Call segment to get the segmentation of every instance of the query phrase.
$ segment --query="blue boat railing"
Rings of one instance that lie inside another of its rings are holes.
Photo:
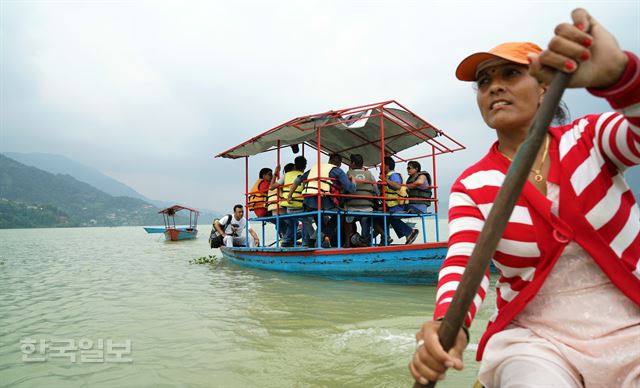
[[[341,218],[349,216],[358,217],[371,217],[372,221],[370,227],[370,245],[375,245],[373,237],[374,233],[373,228],[373,220],[383,218],[384,236],[381,237],[381,245],[388,246],[389,225],[388,218],[420,218],[423,242],[427,244],[427,237],[426,220],[433,219],[435,228],[435,242],[440,241],[439,226],[439,221],[436,212],[418,213],[406,213],[402,212],[392,213],[385,213],[373,211],[368,212],[339,210],[313,210],[299,213],[248,218],[248,221],[261,222],[261,232],[263,247],[269,247],[266,243],[266,238],[265,227],[268,223],[275,224],[276,233],[275,242],[276,247],[280,246],[281,239],[280,237],[281,223],[290,218],[298,219],[316,217],[316,244],[318,248],[321,248],[322,234],[322,217],[326,215],[331,215],[336,216],[336,232],[337,248],[342,249]],[[298,223],[296,222],[296,230],[294,233],[293,248],[296,248],[297,240],[297,227]],[[249,222],[245,225],[249,226]]]

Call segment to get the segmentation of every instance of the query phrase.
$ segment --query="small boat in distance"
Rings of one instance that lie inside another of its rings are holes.
[[[158,212],[163,215],[165,227],[161,228],[146,227],[144,228],[147,233],[164,233],[166,240],[175,241],[191,239],[195,239],[197,236],[197,223],[199,214],[198,210],[178,205],[173,205]],[[189,227],[176,227],[175,215],[179,212],[185,210],[189,212]]]
[[[163,227],[143,227],[146,232],[150,234],[159,233],[164,233],[165,230],[167,230]]]
[[[152,234],[156,234],[163,233],[167,230],[166,229],[165,227],[143,227],[143,228],[147,233]],[[187,230],[187,227],[180,227],[176,229],[183,230]]]

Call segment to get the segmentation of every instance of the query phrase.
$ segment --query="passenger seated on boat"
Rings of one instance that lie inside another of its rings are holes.
[[[386,178],[385,199],[387,212],[391,214],[397,213],[401,213],[405,211],[405,207],[398,202],[399,192],[402,186],[403,180],[401,174],[394,171],[395,167],[395,161],[389,156],[384,157],[384,171]],[[391,225],[396,233],[400,238],[405,237],[405,244],[412,244],[415,240],[419,232],[418,229],[411,229],[402,219],[395,217],[389,217],[387,223]],[[383,222],[381,221],[377,220],[378,225]]]
[[[427,213],[427,209],[431,203],[428,199],[432,198],[431,178],[428,172],[422,171],[420,163],[416,161],[408,161],[407,170],[409,176],[405,185],[407,188],[409,199],[409,203],[405,205],[405,211],[408,213],[422,214]]]
[[[298,185],[295,191],[291,191],[294,182],[299,176],[303,175],[307,165],[307,159],[303,156],[297,156],[294,160],[293,168],[285,174],[277,184],[281,187],[282,199],[280,203],[280,214],[294,214],[303,212],[303,208],[302,185]],[[296,234],[299,218],[286,218],[287,230],[282,241],[282,247],[289,247],[294,245],[294,239],[297,238]],[[302,241],[303,245],[309,245],[309,235],[303,228],[302,235]],[[292,192],[291,196],[288,195]]]
[[[276,164],[275,170],[275,174],[272,176],[268,194],[267,203],[268,216],[283,214],[283,209],[279,206],[282,199],[282,183],[284,179],[284,174],[294,169],[293,163],[289,163],[284,166],[283,175],[280,177],[280,166]],[[288,225],[284,220],[278,221],[274,219],[270,221],[275,225],[278,225],[280,238],[282,239],[286,233]]]
[[[356,185],[353,178],[349,178],[345,172],[340,168],[342,160],[339,154],[331,154],[328,163],[317,164],[303,174],[296,178],[287,199],[291,203],[293,194],[301,183],[304,182],[304,187],[302,193],[304,197],[303,202],[303,208],[305,212],[318,210],[318,199],[316,195],[320,193],[321,199],[320,210],[338,210],[340,203],[340,197],[334,195],[343,192],[352,193],[356,191]],[[330,217],[329,221],[322,224],[323,237],[321,246],[326,247],[331,245],[329,237],[334,234],[337,224],[335,217]],[[303,223],[303,233],[312,234],[312,217],[304,217],[302,221]],[[332,179],[322,179],[327,177]],[[320,175],[317,174],[320,169]]]
[[[246,220],[243,216],[244,214],[243,205],[238,204],[233,207],[233,215],[227,215],[216,221],[214,226],[220,235],[224,235],[223,242],[226,247],[240,246],[247,246],[247,240],[244,234],[246,227]],[[249,232],[253,238],[249,240],[249,247],[260,246],[260,241],[256,232],[249,226]],[[222,225],[228,224],[225,230],[222,229]],[[231,217],[231,222],[228,222],[228,217]]]
[[[373,212],[374,208],[374,201],[373,197],[379,196],[379,191],[373,175],[370,171],[363,169],[363,158],[361,154],[350,154],[350,168],[347,173],[349,177],[354,179],[356,184],[356,191],[352,194],[360,197],[345,197],[344,200],[345,209],[349,212]],[[356,232],[355,221],[359,221],[361,226],[362,245],[369,245],[371,233],[371,217],[347,215],[344,219],[345,241],[345,247],[350,247],[352,241],[351,237]]]
[[[267,216],[267,197],[273,175],[271,168],[262,168],[259,173],[259,178],[254,184],[249,194],[248,201],[248,209],[253,211],[257,217],[263,217]]]

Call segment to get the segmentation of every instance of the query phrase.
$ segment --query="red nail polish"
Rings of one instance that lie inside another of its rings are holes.
[[[584,31],[585,29],[584,25],[583,23],[580,23],[576,24],[576,26],[580,31]]]
[[[527,56],[527,60],[530,65],[532,63],[532,59],[528,57]]]
[[[583,46],[587,48],[591,46],[593,42],[594,41],[590,38],[587,37],[583,39],[582,44]]]
[[[564,63],[564,68],[568,71],[573,71],[576,67],[576,66],[572,61],[568,60]]]
[[[580,59],[583,61],[585,61],[589,59],[590,57],[590,55],[588,51],[585,51],[581,54]]]

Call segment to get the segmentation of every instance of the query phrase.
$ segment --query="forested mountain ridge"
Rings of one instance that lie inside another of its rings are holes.
[[[162,216],[157,213],[159,209],[139,199],[127,197],[114,197],[68,175],[51,173],[32,167],[27,166],[0,154],[0,228],[23,227],[88,226],[156,225],[162,223]]]
[[[27,166],[33,167],[57,175],[69,175],[81,182],[86,183],[99,190],[105,193],[116,197],[123,196],[139,199],[158,208],[164,208],[181,202],[178,200],[160,200],[148,198],[125,184],[105,174],[93,167],[86,165],[62,155],[43,153],[34,153],[4,152],[4,155],[14,160]],[[206,224],[210,223],[215,218],[224,215],[218,211],[203,209],[201,207],[200,222]],[[160,217],[159,221],[161,224],[162,220]]]
[[[64,156],[45,153],[29,153],[5,152],[4,155],[20,163],[54,174],[67,174],[82,182],[84,182],[112,196],[125,196],[133,198],[137,198],[153,205],[152,201],[125,184],[114,179],[104,174],[98,170],[80,163]]]

